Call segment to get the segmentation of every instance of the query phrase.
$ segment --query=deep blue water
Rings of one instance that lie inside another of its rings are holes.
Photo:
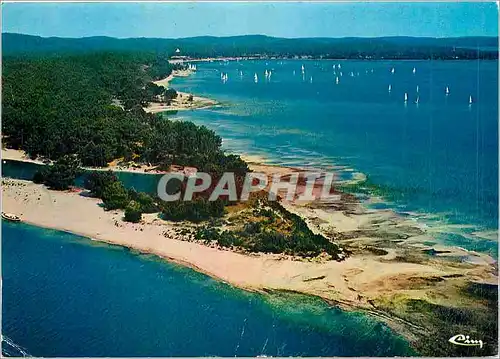
[[[71,234],[27,225],[2,222],[2,262],[3,288],[2,329],[6,342],[2,343],[4,354],[18,355],[22,352],[36,356],[252,356],[260,355],[285,356],[299,355],[306,356],[387,356],[412,354],[405,341],[391,331],[386,326],[358,313],[348,313],[326,306],[322,301],[302,296],[265,296],[241,291],[186,268],[171,264],[152,256],[139,255],[126,249],[97,243]]]
[[[401,212],[411,212],[424,223],[434,226],[435,240],[489,252],[497,257],[498,241],[489,239],[498,226],[498,61],[332,61],[270,60],[265,61],[219,62],[199,64],[197,74],[187,78],[176,78],[173,83],[174,88],[214,98],[222,102],[224,107],[210,110],[180,112],[172,118],[190,120],[210,127],[224,138],[224,146],[230,151],[264,156],[270,163],[338,170],[344,179],[359,171],[369,177],[358,190],[383,197],[387,206]],[[264,70],[272,70],[271,80],[265,80]],[[220,72],[228,73],[228,81],[224,83],[220,78]],[[305,67],[305,75],[300,74],[302,63]],[[404,93],[408,93],[408,103],[404,102]],[[255,72],[258,76],[258,83],[253,82]],[[341,70],[332,67],[341,63]],[[469,107],[469,95],[474,102]],[[450,94],[444,94],[447,86]],[[339,75],[339,84],[334,83]]]

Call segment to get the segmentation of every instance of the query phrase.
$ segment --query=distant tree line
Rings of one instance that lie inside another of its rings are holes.
[[[101,51],[153,51],[157,53],[174,55],[177,48],[181,50],[180,55],[194,57],[225,57],[248,56],[289,58],[305,56],[316,58],[355,59],[439,59],[447,60],[464,59],[498,59],[498,37],[421,38],[409,37],[349,38],[296,38],[290,39],[256,35],[221,37],[201,36],[197,37],[174,39],[143,38],[138,39],[94,38],[47,38],[18,34],[6,33],[2,35],[4,54],[22,54],[34,56],[41,54],[62,53],[81,53]],[[157,65],[153,68],[161,70],[161,66]]]

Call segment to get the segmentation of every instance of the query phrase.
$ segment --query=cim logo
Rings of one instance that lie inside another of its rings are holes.
[[[476,340],[472,339],[467,335],[461,334],[459,334],[454,336],[449,339],[449,342],[456,345],[465,346],[479,346],[481,349],[485,343],[484,344],[482,340]]]

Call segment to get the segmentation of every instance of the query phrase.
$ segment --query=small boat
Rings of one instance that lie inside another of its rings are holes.
[[[393,67],[391,70],[392,75],[393,74],[395,73],[395,69]]]
[[[419,93],[419,87],[417,84],[416,88],[416,92]]]
[[[404,101],[407,102],[408,100],[408,95],[406,92],[404,95]]]
[[[449,95],[450,93],[449,87],[447,86],[445,90],[446,95]]]
[[[301,68],[302,73],[306,72],[305,71],[305,68],[303,64]]]
[[[2,218],[7,220],[9,221],[16,222],[20,222],[21,220],[19,216],[9,213],[3,212],[2,211],[1,216]]]
[[[254,75],[254,82],[257,83],[258,81],[258,77],[256,73]]]
[[[310,83],[313,83],[313,78],[311,75],[310,79]]]
[[[264,74],[266,78],[267,78],[269,74],[268,73],[267,69],[266,69]]]
[[[470,106],[473,102],[472,96],[470,96],[469,99],[469,104]]]
[[[339,84],[339,77],[336,77],[336,84]]]
[[[388,92],[391,92],[392,88],[392,85],[389,85],[388,88]]]
[[[417,73],[416,72],[416,68],[414,67],[412,71],[413,74]]]

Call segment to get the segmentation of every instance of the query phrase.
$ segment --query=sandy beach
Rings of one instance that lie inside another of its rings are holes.
[[[116,160],[110,163],[109,163],[107,167],[100,168],[90,167],[82,167],[83,169],[91,171],[106,171],[111,170],[117,172],[121,172],[153,174],[159,174],[166,173],[166,171],[160,170],[157,169],[157,166],[150,166],[143,164],[138,164],[131,162],[124,164],[121,163],[120,160]],[[29,158],[24,151],[20,150],[12,149],[2,148],[1,156],[2,160],[9,160],[45,165],[44,161],[40,158],[34,159]],[[51,161],[46,161],[47,163],[51,163]]]
[[[144,110],[150,113],[156,113],[168,111],[177,111],[190,110],[214,107],[219,104],[217,101],[184,92],[177,91],[178,97],[169,104],[163,103],[150,103]],[[167,88],[170,86],[170,82],[176,77],[186,77],[191,75],[193,71],[187,70],[174,70],[171,75],[163,79],[152,82],[157,85]],[[189,99],[192,95],[192,100]]]
[[[419,253],[424,248],[412,237],[397,246],[390,245],[382,252],[361,249],[373,246],[378,239],[361,235],[352,255],[344,261],[300,260],[280,255],[262,254],[249,255],[199,244],[191,240],[189,234],[183,236],[178,233],[181,228],[190,228],[190,224],[165,221],[158,218],[157,214],[144,215],[142,224],[134,224],[123,222],[123,211],[105,211],[99,206],[100,200],[83,195],[81,191],[57,192],[27,181],[3,179],[2,188],[2,210],[20,216],[24,222],[43,227],[57,229],[81,235],[99,241],[128,247],[146,253],[151,253],[186,266],[243,289],[255,291],[284,290],[316,295],[349,310],[365,310],[380,317],[409,338],[414,339],[408,329],[409,324],[378,310],[373,302],[403,294],[406,298],[420,298],[446,305],[469,305],[466,300],[457,300],[457,289],[470,280],[489,284],[497,282],[492,259],[485,255],[448,247],[447,256],[471,256],[475,258],[474,262],[460,264],[439,256],[419,262],[403,259],[408,249]],[[382,217],[389,221],[393,216],[386,213],[350,215],[340,211],[329,212],[286,203],[287,209],[303,216],[314,231],[326,233],[334,227],[337,232],[352,233],[368,228],[371,222],[379,222]]]
[[[468,272],[472,279],[481,280],[493,279],[486,275],[484,270],[487,265],[479,265],[472,270],[463,271],[459,268],[435,267],[428,265],[387,261],[387,256],[365,255],[355,255],[342,262],[330,261],[326,262],[302,261],[288,259],[275,255],[247,255],[209,247],[180,239],[186,239],[175,233],[175,228],[182,228],[183,224],[177,224],[159,219],[153,214],[145,216],[144,223],[138,224],[122,222],[123,211],[105,211],[99,206],[100,200],[83,196],[81,192],[63,192],[48,190],[44,186],[21,180],[4,179],[2,185],[2,203],[4,211],[18,215],[26,222],[44,227],[58,229],[82,235],[92,239],[133,248],[143,252],[152,253],[188,265],[212,276],[240,287],[257,290],[268,289],[285,289],[318,295],[327,299],[350,303],[356,306],[362,306],[370,297],[394,290],[390,284],[397,283],[399,287],[404,284],[404,278],[410,276],[416,277],[439,276]],[[324,277],[320,280],[308,281],[309,278]],[[358,300],[358,293],[365,297],[364,301]]]
[[[193,229],[193,224],[171,222],[160,219],[157,214],[145,214],[140,224],[124,223],[122,211],[105,211],[99,206],[100,200],[86,196],[79,190],[63,192],[53,191],[29,181],[2,179],[2,210],[19,216],[26,223],[75,233],[97,241],[128,247],[144,253],[151,253],[166,259],[189,267],[242,289],[261,292],[283,290],[318,296],[347,310],[362,310],[378,317],[411,341],[416,341],[426,334],[427,328],[412,324],[414,312],[402,317],[398,307],[392,310],[392,305],[400,300],[420,299],[439,305],[456,308],[465,308],[482,304],[462,294],[461,290],[470,282],[498,284],[496,261],[486,254],[469,251],[459,247],[425,244],[432,240],[430,230],[408,217],[402,217],[390,210],[369,210],[357,202],[343,197],[341,203],[312,203],[282,202],[286,210],[302,217],[313,232],[335,240],[340,246],[352,252],[348,259],[338,262],[318,258],[306,260],[282,255],[260,254],[247,254],[197,243],[191,238],[191,234],[180,235],[180,229]],[[144,110],[151,112],[191,109],[217,105],[215,101],[194,96],[192,102],[186,104],[188,94],[181,93],[182,97],[171,105],[152,104]],[[251,170],[271,176],[276,173],[287,175],[301,170],[294,168],[266,164],[266,158],[243,155]],[[140,164],[123,164],[117,159],[106,168],[96,169],[142,173],[164,173],[153,167]],[[40,159],[29,159],[23,151],[2,148],[2,159],[44,164]],[[167,87],[174,76],[189,76],[189,71],[179,71],[155,83]],[[487,233],[483,236],[491,237],[495,234]]]

